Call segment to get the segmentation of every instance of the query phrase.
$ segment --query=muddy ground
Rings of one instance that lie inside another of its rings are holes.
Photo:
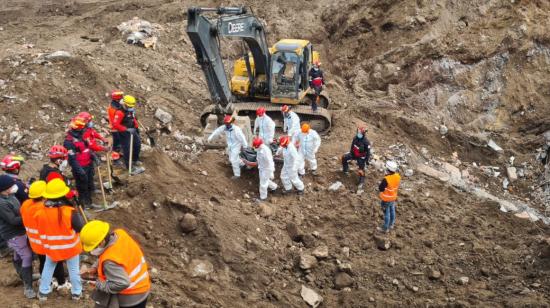
[[[14,150],[27,156],[23,177],[36,176],[49,146],[61,140],[69,118],[81,110],[93,112],[100,127],[107,128],[104,118],[110,89],[120,88],[139,97],[138,113],[146,127],[160,127],[153,115],[159,106],[174,116],[170,129],[158,130],[157,147],[143,151],[146,173],[132,178],[107,198],[123,204],[117,210],[90,215],[128,229],[143,246],[154,277],[150,307],[307,307],[299,292],[303,284],[324,297],[323,307],[410,306],[549,306],[549,263],[546,244],[549,228],[540,221],[534,222],[500,211],[498,205],[416,171],[420,163],[437,168],[445,161],[457,167],[465,178],[499,198],[524,203],[544,214],[546,208],[540,187],[542,166],[534,157],[543,143],[542,133],[550,129],[550,37],[548,33],[550,6],[547,1],[427,1],[423,0],[361,1],[228,1],[223,5],[251,4],[256,15],[266,22],[270,44],[287,37],[310,39],[320,52],[332,101],[333,125],[319,152],[320,176],[305,176],[306,193],[303,197],[275,195],[260,209],[251,199],[257,196],[257,175],[247,171],[239,181],[230,181],[231,171],[220,150],[202,150],[198,115],[209,102],[208,90],[186,33],[186,8],[193,5],[218,6],[220,1],[29,1],[4,0],[0,5],[0,105],[0,155]],[[348,149],[357,119],[367,122],[377,161],[393,158],[401,162],[402,173],[411,168],[414,175],[402,179],[396,229],[387,238],[373,232],[381,222],[376,190],[383,173],[369,166],[365,194],[355,195],[356,175],[345,177],[339,171],[339,156]],[[8,258],[0,263],[0,293],[5,307],[93,306],[89,298],[77,305],[58,293],[46,303],[25,300]],[[159,25],[160,40],[155,50],[126,45],[116,26],[136,16]],[[300,268],[300,259],[325,245],[329,253],[307,271]],[[505,190],[502,186],[511,155],[515,157],[513,164],[523,174]],[[178,222],[185,214],[193,214],[197,220],[197,230],[184,234]],[[193,268],[199,262],[212,264],[212,273],[194,278]],[[62,49],[72,54],[67,58],[48,60],[43,56]],[[504,150],[498,154],[485,145],[492,139]],[[376,247],[381,238],[392,242],[388,251]],[[336,192],[327,188],[337,180],[345,186]],[[500,167],[498,177],[480,166]],[[231,48],[224,55],[229,61],[239,54]]]

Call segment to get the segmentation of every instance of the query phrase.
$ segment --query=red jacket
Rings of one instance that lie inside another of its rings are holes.
[[[115,113],[113,120],[112,126],[115,131],[121,132],[125,132],[127,128],[138,128],[138,124],[137,120],[134,115],[133,112],[129,112],[124,110],[117,110]]]
[[[89,146],[89,148],[96,152],[106,151],[106,148],[101,145],[97,143],[97,139],[103,142],[106,142],[106,139],[94,129],[92,128],[86,128],[83,134],[83,140],[87,142]]]

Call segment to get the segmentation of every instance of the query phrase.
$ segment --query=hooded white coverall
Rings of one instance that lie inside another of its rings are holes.
[[[274,190],[278,188],[277,184],[273,182],[275,167],[271,150],[267,145],[263,144],[256,150],[257,155],[257,159],[259,174],[259,191],[261,200],[266,200],[268,193],[268,187],[270,190]]]
[[[321,144],[321,139],[318,133],[315,130],[311,129],[306,133],[300,132],[297,137],[297,141],[299,145],[298,151],[300,155],[298,171],[300,175],[305,175],[305,162],[308,162],[311,170],[314,171],[317,169],[317,165],[316,154]]]
[[[246,137],[244,135],[241,129],[237,125],[232,125],[230,129],[227,129],[225,125],[222,125],[212,132],[212,133],[208,138],[208,142],[211,142],[213,138],[217,137],[219,135],[223,132],[225,133],[227,145],[226,152],[229,158],[229,160],[232,166],[234,176],[240,176],[241,172],[241,167],[245,164],[241,162],[239,155],[242,147],[246,147],[247,145]]]
[[[289,111],[287,116],[283,116],[284,120],[283,124],[283,132],[287,133],[291,138],[291,142],[295,140],[296,136],[300,131],[300,121],[299,117],[295,112],[291,111]]]
[[[287,191],[291,190],[293,186],[300,191],[304,191],[304,184],[300,179],[298,175],[298,169],[299,155],[293,143],[289,143],[287,147],[280,147],[277,151],[277,155],[280,155],[282,152],[284,164],[282,168],[280,177],[283,184],[285,190]]]
[[[268,145],[272,143],[275,133],[275,123],[266,113],[261,117],[256,117],[254,125],[254,130],[253,132],[255,136],[258,130],[258,136],[263,140],[264,144]]]

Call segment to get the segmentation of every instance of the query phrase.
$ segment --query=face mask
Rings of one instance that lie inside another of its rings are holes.
[[[99,256],[103,253],[105,249],[104,247],[100,248],[98,248],[100,247],[96,248],[91,251],[90,252],[91,255],[95,256]]]
[[[93,128],[94,127],[94,123],[93,122],[89,122],[87,125],[88,128]]]
[[[59,165],[59,167],[60,171],[64,171],[67,167],[68,166],[68,162],[67,160],[63,160]]]
[[[18,186],[14,184],[10,189],[9,193],[12,194],[14,194],[18,192],[18,188],[19,188]]]
[[[130,112],[134,112],[135,108],[128,108],[127,110]]]
[[[224,125],[226,126],[226,130],[232,130],[232,125],[228,124],[230,125]]]
[[[361,139],[362,137],[363,139],[363,134],[359,132],[356,134],[357,138]]]

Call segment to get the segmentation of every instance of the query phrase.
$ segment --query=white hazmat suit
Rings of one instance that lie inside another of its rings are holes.
[[[296,136],[300,131],[300,121],[299,117],[295,112],[291,111],[289,111],[287,116],[284,116],[283,131],[284,132],[291,137],[291,141],[295,140]]]
[[[304,191],[304,184],[300,179],[298,175],[298,171],[299,155],[293,143],[289,143],[287,147],[280,147],[277,151],[276,155],[280,155],[282,153],[284,163],[282,168],[280,177],[284,187],[285,191],[291,191],[293,186],[300,191]]]
[[[256,117],[254,125],[254,132],[253,130],[254,135],[258,134],[259,137],[263,140],[264,144],[268,145],[272,143],[275,133],[275,122],[266,114],[260,117]]]
[[[316,154],[321,144],[321,139],[318,133],[314,129],[309,129],[308,133],[300,132],[297,137],[297,141],[299,146],[298,150],[300,157],[298,168],[299,175],[305,175],[305,162],[307,161],[311,170],[316,172],[317,166]]]
[[[212,142],[212,139],[216,137],[222,133],[225,133],[227,145],[226,152],[229,158],[229,160],[232,166],[234,176],[240,177],[241,171],[241,167],[245,164],[241,162],[239,155],[242,147],[246,147],[247,143],[246,139],[240,127],[233,125],[228,129],[224,124],[212,132],[208,138],[208,142]]]
[[[275,167],[271,150],[267,145],[261,144],[259,148],[256,151],[257,155],[257,159],[259,174],[259,191],[261,200],[266,200],[268,193],[268,187],[270,190],[274,190],[278,188],[277,184],[273,182]]]

